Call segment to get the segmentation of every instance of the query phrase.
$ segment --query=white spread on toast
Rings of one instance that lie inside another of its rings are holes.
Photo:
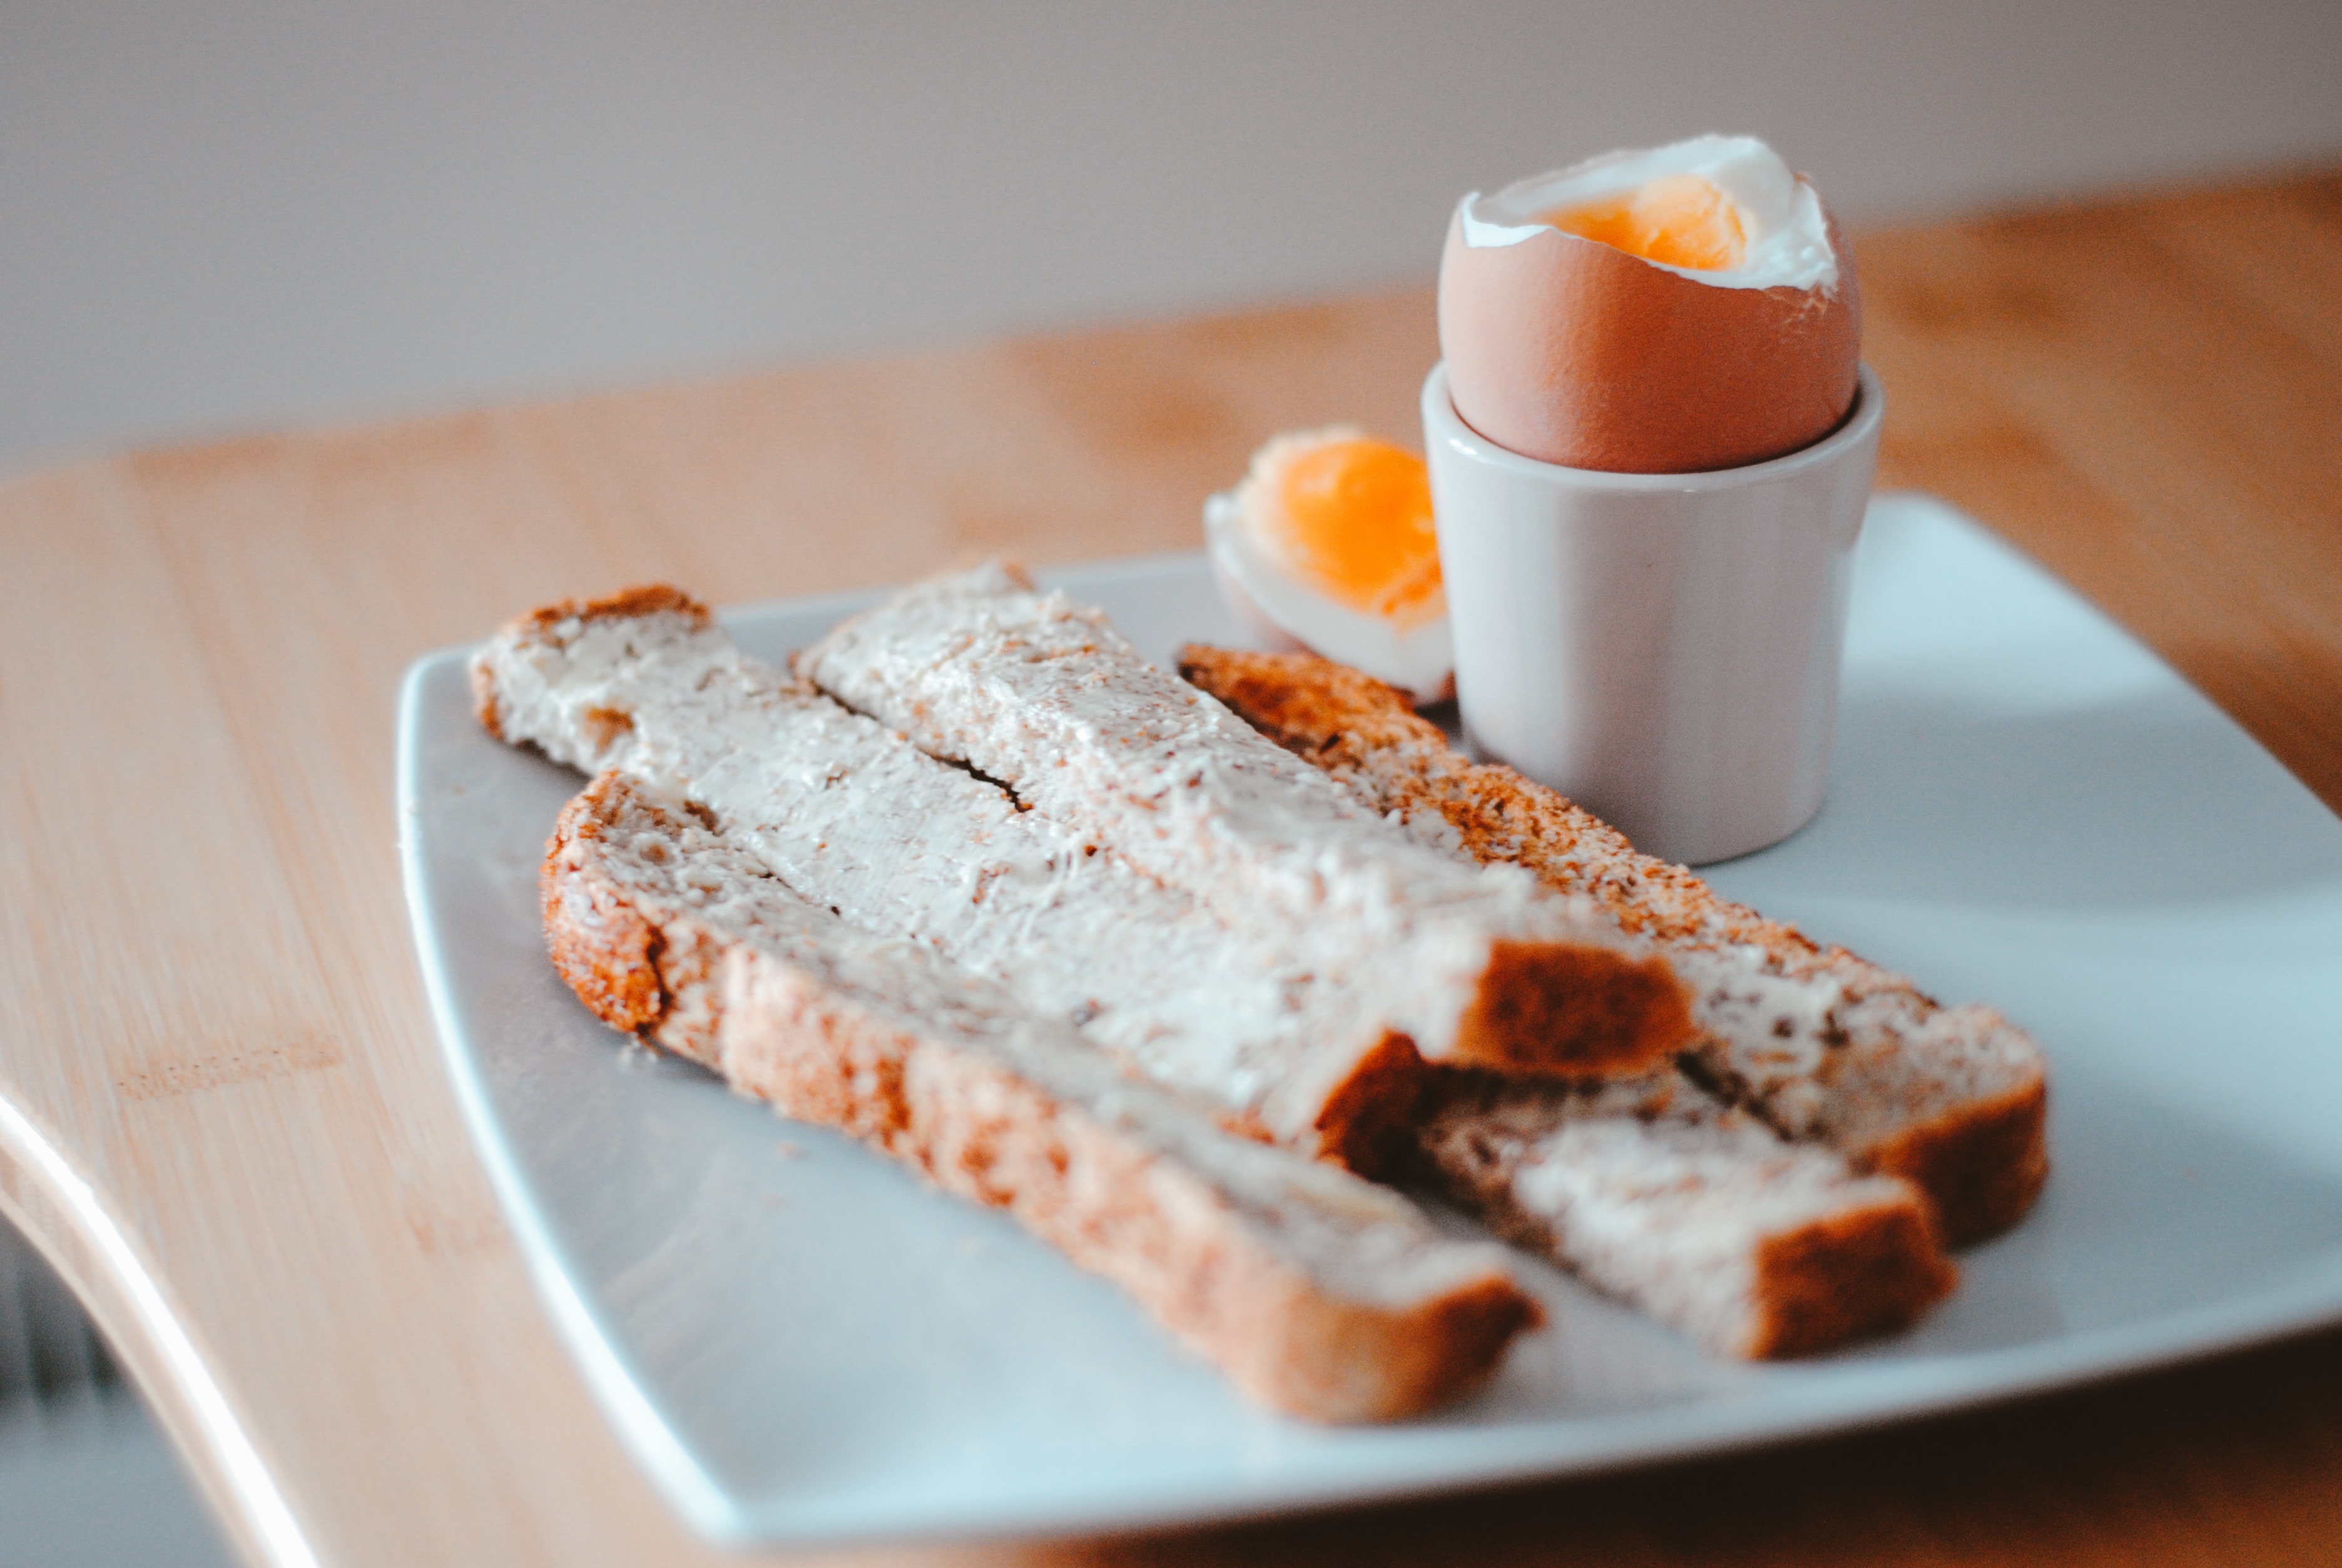
[[[843,703],[902,731],[921,749],[1000,779],[1032,811],[1111,845],[1152,876],[1188,890],[1242,934],[1298,933],[1325,974],[1365,995],[1432,1061],[1456,1054],[1457,1029],[1499,940],[1621,949],[1634,944],[1590,909],[1554,896],[1511,867],[1481,867],[1422,845],[1175,674],[1152,666],[1097,613],[994,564],[920,583],[846,623],[798,658],[799,668]]]
[[[671,611],[646,615],[574,617],[500,640],[485,654],[502,732],[587,772],[613,766],[711,808],[734,836],[806,896],[873,932],[914,938],[1016,993],[1161,1078],[1304,1142],[1324,1102],[1384,1033],[1357,994],[1316,979],[1312,955],[1272,936],[1236,941],[1218,915],[1142,874],[1066,824],[1018,806],[1000,787],[925,754],[877,724],[738,650],[719,628]]]
[[[1267,1403],[1326,1420],[1397,1414],[1451,1395],[1486,1372],[1508,1337],[1539,1314],[1512,1280],[1503,1248],[1444,1235],[1407,1200],[1338,1168],[1224,1132],[1196,1105],[1126,1073],[1063,1023],[1038,1015],[1008,991],[912,942],[878,936],[806,902],[687,804],[613,771],[599,777],[564,814],[547,863],[545,915],[557,962],[594,981],[626,981],[620,971],[657,964],[655,1038],[716,1068],[735,1085],[793,1114],[838,1126],[910,1163],[946,1188],[1003,1207],[1081,1263],[1120,1284]],[[656,932],[656,960],[612,936],[630,920]],[[1410,1366],[1409,1345],[1434,1353]]]

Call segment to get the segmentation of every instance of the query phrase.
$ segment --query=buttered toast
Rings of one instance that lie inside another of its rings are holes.
[[[1509,768],[1470,762],[1397,693],[1350,669],[1312,656],[1190,647],[1181,653],[1181,672],[1277,742],[1423,838],[1482,862],[1520,865],[1557,891],[1597,900],[1619,924],[1663,950],[1690,987],[1698,1034],[1685,1054],[1687,1068],[1792,1140],[1833,1147],[1862,1170],[1903,1176],[1928,1193],[1949,1241],[1968,1242],[2005,1230],[2028,1209],[2047,1177],[2047,1068],[2033,1040],[1987,1006],[1942,1007],[1907,979],[1721,897],[1688,870],[1636,853],[1616,830]]]
[[[556,968],[599,1017],[716,1069],[736,1088],[797,1119],[839,1128],[916,1169],[946,1191],[1006,1211],[1077,1263],[1112,1280],[1253,1397],[1286,1413],[1328,1422],[1396,1418],[1446,1402],[1482,1379],[1539,1309],[1511,1278],[1501,1248],[1445,1237],[1401,1196],[1337,1168],[1229,1134],[1180,1097],[1133,1080],[1062,1024],[1036,1015],[1004,989],[910,942],[876,936],[803,899],[712,824],[706,811],[614,771],[597,778],[561,813],[543,868],[541,899]]]
[[[841,627],[784,669],[746,656],[696,600],[664,587],[539,610],[509,624],[475,661],[479,716],[491,732],[599,776],[564,814],[545,863],[544,919],[557,969],[597,1017],[703,1063],[789,1114],[847,1130],[958,1194],[1003,1206],[1078,1263],[1106,1275],[1258,1400],[1318,1420],[1382,1419],[1432,1408],[1475,1386],[1540,1312],[1490,1245],[1446,1238],[1407,1199],[1352,1172],[1426,1182],[1492,1227],[1723,1355],[1803,1355],[1912,1322],[1956,1284],[1946,1240],[2014,1216],[2039,1183],[2037,1051],[1984,1009],[1939,1009],[1899,980],[1716,899],[1686,873],[1641,861],[1604,826],[1498,770],[1476,771],[1394,696],[1333,666],[1191,650],[1199,689],[1148,666],[1096,614],[996,567],[926,583]],[[1897,1122],[1869,1107],[1917,1079]],[[1974,1034],[1989,1046],[1958,1058],[1938,1042]],[[1954,1157],[1917,1157],[1934,1135]]]

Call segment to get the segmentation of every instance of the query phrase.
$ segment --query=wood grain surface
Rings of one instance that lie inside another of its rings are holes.
[[[1344,418],[1404,435],[1435,344],[1428,288],[1417,286],[1328,302],[807,368],[401,424],[132,454],[0,484],[0,1207],[26,1228],[87,1300],[255,1563],[579,1564],[733,1562],[687,1535],[619,1451],[553,1334],[491,1199],[439,1064],[401,897],[393,805],[393,704],[406,664],[543,600],[665,577],[732,602],[889,581],[988,551],[1045,563],[1193,545],[1199,505],[1271,431]],[[2324,174],[1860,235],[1872,359],[1890,393],[1882,484],[1928,487],[1970,510],[2115,614],[2244,723],[2331,805],[2342,806],[2342,180]],[[2342,1560],[2342,1333],[1961,1419],[1646,1473],[1231,1530],[1131,1539],[888,1551],[856,1560],[922,1564],[2150,1563]]]

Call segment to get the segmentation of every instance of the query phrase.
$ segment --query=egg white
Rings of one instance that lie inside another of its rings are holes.
[[[1707,135],[1654,149],[1616,151],[1589,158],[1567,168],[1516,182],[1487,196],[1476,192],[1465,198],[1459,213],[1464,242],[1474,248],[1504,247],[1555,232],[1544,215],[1628,194],[1666,175],[1691,174],[1708,180],[1736,205],[1747,245],[1741,267],[1702,271],[1651,260],[1647,264],[1715,287],[1836,289],[1840,273],[1819,196],[1767,145],[1756,137]]]
[[[1206,546],[1230,608],[1262,642],[1275,648],[1284,640],[1356,669],[1411,694],[1419,704],[1452,695],[1454,659],[1449,621],[1444,613],[1401,629],[1387,619],[1345,605],[1292,574],[1271,546],[1257,536],[1256,526],[1238,494],[1212,494],[1204,504]]]

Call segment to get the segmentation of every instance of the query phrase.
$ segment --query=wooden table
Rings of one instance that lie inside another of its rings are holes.
[[[255,1560],[284,1563],[674,1563],[724,1561],[671,1518],[614,1442],[554,1335],[498,1217],[441,1069],[405,924],[392,813],[393,701],[407,662],[545,599],[667,577],[730,602],[888,581],[986,551],[1046,563],[1192,545],[1199,504],[1270,431],[1347,417],[1404,434],[1435,345],[1428,290],[1418,286],[1328,303],[809,368],[370,428],[134,454],[7,482],[0,497],[0,1202],[80,1290]],[[2243,722],[2332,805],[2342,806],[2342,176],[2317,175],[1863,235],[1870,354],[1891,394],[1883,482],[1934,489],[1973,511],[2117,615]],[[886,1552],[874,1560],[926,1563],[2140,1563],[2342,1559],[2342,1333],[1973,1417],[1629,1477],[1155,1539]]]

